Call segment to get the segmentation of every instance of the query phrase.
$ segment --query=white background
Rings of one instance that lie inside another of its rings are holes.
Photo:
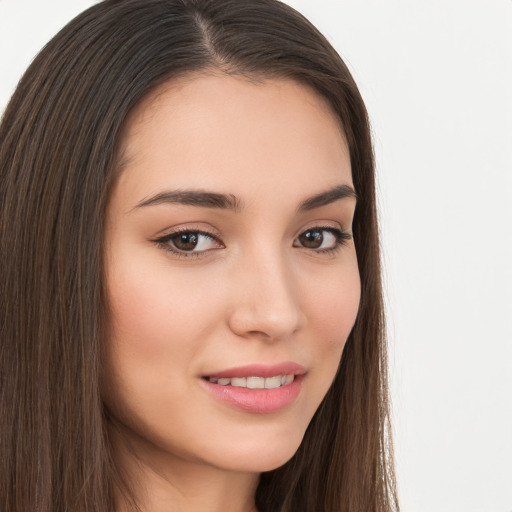
[[[512,512],[512,0],[288,0],[325,33],[353,71],[369,109],[375,135],[389,325],[390,355],[398,478],[403,512]],[[16,82],[39,48],[76,14],[93,3],[89,0],[0,0],[0,112],[4,109]]]

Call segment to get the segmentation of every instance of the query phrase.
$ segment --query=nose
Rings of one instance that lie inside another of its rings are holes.
[[[239,336],[247,338],[258,338],[271,342],[288,338],[301,329],[305,325],[306,317],[301,307],[297,284],[292,271],[281,256],[268,254],[259,256],[255,254],[240,263],[238,268],[230,281],[236,289],[232,295],[233,300],[228,319],[230,329]]]

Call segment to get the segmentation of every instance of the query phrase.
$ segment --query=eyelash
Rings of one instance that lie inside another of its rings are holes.
[[[167,252],[171,253],[175,256],[182,258],[197,258],[203,256],[209,250],[201,251],[184,251],[172,246],[171,244],[172,239],[183,234],[192,234],[201,235],[222,245],[220,238],[213,234],[205,231],[195,229],[183,228],[179,228],[172,232],[157,239],[153,240],[160,248]]]
[[[294,246],[296,247],[300,247],[311,250],[316,254],[330,255],[334,254],[339,251],[342,247],[347,245],[347,242],[351,240],[352,236],[347,232],[340,228],[336,228],[332,226],[314,226],[303,231],[298,235],[297,239],[304,234],[310,232],[327,232],[333,235],[335,239],[335,246],[323,249],[316,249],[310,248],[303,246]]]
[[[158,247],[167,252],[171,253],[175,256],[182,258],[195,258],[202,257],[212,249],[208,249],[203,251],[189,251],[181,250],[171,245],[172,239],[182,234],[188,234],[201,235],[223,246],[223,244],[219,237],[211,233],[201,230],[185,228],[181,228],[159,238],[152,240]],[[302,235],[308,232],[327,232],[331,234],[335,237],[335,246],[323,249],[309,248],[303,245],[293,246],[300,248],[308,249],[317,254],[323,254],[327,255],[336,253],[353,238],[350,234],[341,229],[330,226],[314,226],[303,231],[297,236],[296,240]]]

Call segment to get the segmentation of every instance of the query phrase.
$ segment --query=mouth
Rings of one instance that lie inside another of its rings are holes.
[[[269,377],[250,376],[246,377],[234,377],[230,378],[226,377],[219,378],[211,377],[205,377],[209,382],[223,386],[229,386],[252,389],[274,389],[291,384],[295,378],[295,374],[286,374]]]
[[[251,413],[274,413],[286,408],[294,402],[300,394],[307,371],[304,366],[291,362],[286,362],[281,364],[269,365],[257,364],[227,369],[207,375],[203,375],[201,379],[204,384],[204,389],[220,401],[229,406]]]

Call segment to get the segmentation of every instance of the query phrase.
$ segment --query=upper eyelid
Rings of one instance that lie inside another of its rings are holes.
[[[210,232],[196,229],[180,229],[168,233],[151,240],[158,243],[165,243],[171,240],[175,236],[179,235],[183,233],[195,233],[206,237],[224,246],[224,243],[220,237]],[[180,250],[176,248],[177,252]],[[195,252],[201,252],[200,250]]]
[[[294,239],[301,235],[303,233],[308,231],[317,229],[318,230],[331,230],[338,231],[344,234],[351,235],[351,229],[345,229],[341,222],[335,221],[317,221],[309,225],[308,224],[306,228],[302,227],[299,231],[296,232]]]
[[[211,251],[211,249],[196,251],[192,250],[190,251],[182,250],[174,246],[171,242],[172,238],[182,233],[195,233],[200,234],[225,247],[225,246],[221,239],[215,235],[206,231],[196,229],[184,228],[175,230],[151,240],[154,243],[165,251],[174,255],[174,257],[181,258],[199,258],[204,256]]]
[[[346,230],[342,227],[324,226],[315,226],[301,231],[298,236],[294,237],[294,241],[298,239],[300,235],[309,231],[327,231],[333,233],[334,231],[337,235],[341,235],[341,238],[346,241],[352,239],[353,236],[351,232]]]
[[[152,237],[152,240],[156,241],[171,237],[180,233],[198,233],[215,239],[220,242],[223,237],[218,230],[212,229],[206,229],[191,225],[193,226],[181,226],[170,228],[160,231],[160,233]],[[309,225],[306,224],[307,227],[301,227],[294,236],[294,239],[306,231],[315,229],[338,230],[347,234],[351,234],[351,230],[345,229],[339,221],[314,221]]]
[[[161,231],[156,235],[152,237],[152,240],[160,240],[168,238],[181,233],[197,233],[205,235],[220,241],[221,237],[220,233],[216,230],[212,229],[207,229],[199,227],[191,226],[179,226],[175,227],[167,228]]]

